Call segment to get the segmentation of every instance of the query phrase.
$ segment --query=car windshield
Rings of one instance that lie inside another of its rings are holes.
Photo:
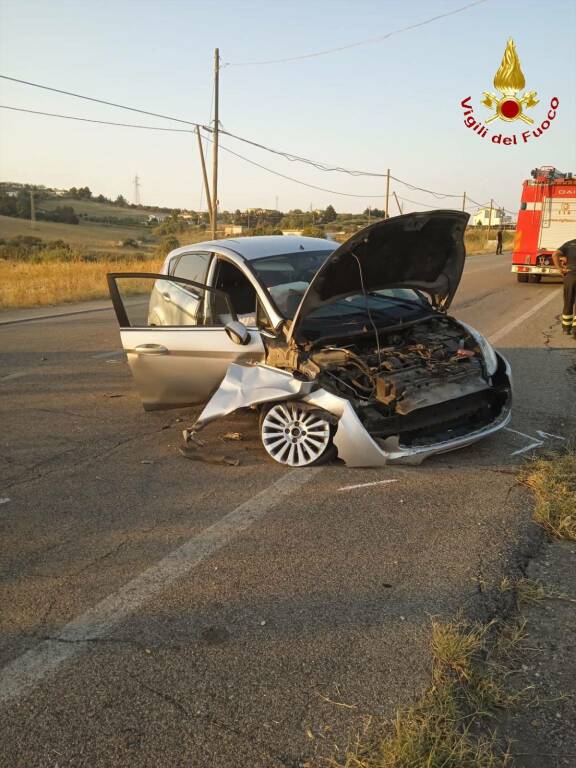
[[[257,259],[250,262],[260,281],[267,289],[281,313],[287,318],[292,318],[310,282],[331,252],[327,250],[320,251],[297,252]]]
[[[268,290],[281,313],[288,319],[292,319],[309,284],[330,253],[326,250],[314,252],[298,252],[262,258],[251,261],[251,265],[262,283]],[[351,318],[365,317],[367,304],[371,311],[382,312],[407,304],[413,308],[415,302],[420,308],[427,303],[418,293],[410,289],[392,288],[370,293],[368,297],[358,295],[336,300],[315,310],[311,316],[316,320],[340,317],[343,321],[346,317]]]

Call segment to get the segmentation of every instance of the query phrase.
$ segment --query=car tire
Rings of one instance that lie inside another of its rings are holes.
[[[527,283],[528,281],[529,276],[525,274],[517,274],[517,281],[521,283]]]
[[[262,408],[259,417],[259,425],[262,444],[269,457],[276,462],[290,467],[313,467],[328,463],[337,457],[337,450],[333,443],[335,428],[331,419],[320,410],[311,408],[297,401],[284,401]]]
[[[542,275],[529,275],[528,281],[531,283],[540,283],[542,278]]]

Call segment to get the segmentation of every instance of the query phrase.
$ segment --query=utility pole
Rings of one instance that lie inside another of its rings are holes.
[[[31,218],[31,228],[34,229],[36,224],[36,216],[35,205],[34,192],[32,189],[30,192]]]
[[[204,155],[202,141],[199,128],[197,124],[196,129],[201,164],[204,186],[210,223],[212,224],[213,220],[213,212],[212,201],[210,192],[208,179]]]
[[[390,183],[390,169],[387,169],[386,182],[386,189],[385,212],[385,219],[389,218],[389,205]]]
[[[214,118],[213,141],[213,158],[212,203],[212,235],[214,240],[216,238],[217,228],[218,206],[218,151],[219,129],[219,76],[220,62],[219,49],[216,47],[214,55]]]
[[[464,213],[466,206],[466,199],[467,195],[465,190],[463,194],[462,210]]]
[[[403,213],[403,209],[399,201],[395,191],[393,191],[393,195],[395,199],[397,206],[399,210],[400,215],[404,214]]]
[[[136,174],[133,181],[134,185],[134,204],[136,205],[140,205],[140,180],[137,174]]]
[[[490,202],[489,218],[487,236],[487,240],[491,239],[490,238],[490,235],[492,220],[493,203],[493,199],[491,199]]]

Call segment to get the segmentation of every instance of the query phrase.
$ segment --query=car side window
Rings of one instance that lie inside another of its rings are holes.
[[[246,275],[237,267],[231,263],[223,260],[218,260],[215,288],[228,294],[233,308],[239,320],[249,327],[256,327],[256,290]]]
[[[212,254],[205,252],[183,254],[175,263],[173,267],[171,264],[171,274],[177,277],[183,278],[198,283],[205,284],[211,257]]]

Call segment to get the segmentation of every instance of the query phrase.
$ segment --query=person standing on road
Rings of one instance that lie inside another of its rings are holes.
[[[498,255],[502,254],[503,240],[503,230],[501,227],[497,232],[497,240],[496,255]]]
[[[575,238],[564,243],[560,248],[553,252],[552,257],[554,264],[560,271],[563,276],[564,292],[564,301],[562,319],[562,328],[564,333],[571,334],[576,338],[576,241]]]

